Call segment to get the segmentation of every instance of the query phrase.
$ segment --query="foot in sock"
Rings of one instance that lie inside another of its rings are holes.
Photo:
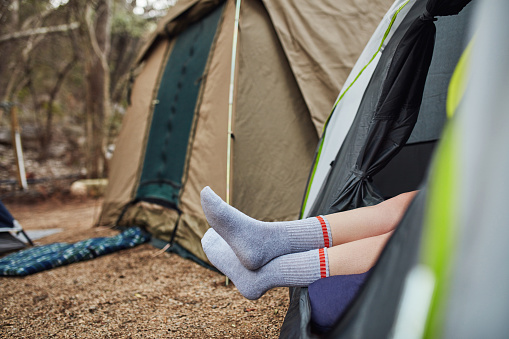
[[[202,246],[210,262],[225,275],[229,277],[243,296],[249,299],[254,300],[259,298],[268,290],[274,287],[300,287],[307,286],[318,279],[329,276],[327,252],[326,248],[312,250],[304,252],[285,255],[276,258],[265,265],[254,271],[245,268],[239,260],[231,248],[221,236],[214,229],[209,229],[202,239]]]
[[[275,222],[262,222],[248,216],[227,204],[207,186],[201,191],[201,204],[209,224],[230,246],[240,261],[247,269],[254,270],[261,267],[274,258],[287,254],[332,246],[332,239],[330,227],[326,219],[322,216],[293,221]]]

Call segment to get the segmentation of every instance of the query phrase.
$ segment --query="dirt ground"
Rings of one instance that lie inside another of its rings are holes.
[[[137,247],[97,258],[93,260],[73,264],[21,278],[7,277],[0,278],[0,337],[21,338],[55,337],[60,338],[268,338],[277,337],[288,306],[288,290],[284,288],[273,289],[257,301],[250,301],[244,298],[231,283],[227,287],[223,276],[173,254],[163,253],[147,243]],[[56,242],[74,242],[88,238],[116,235],[117,231],[92,226],[100,210],[101,200],[68,200],[52,199],[37,204],[27,205],[13,203],[5,205],[26,230],[61,228],[62,232],[37,240],[35,244],[46,244]]]

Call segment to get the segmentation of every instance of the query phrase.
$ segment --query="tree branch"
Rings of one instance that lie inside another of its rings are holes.
[[[44,35],[54,33],[67,32],[67,31],[76,29],[80,26],[78,22],[73,22],[73,23],[54,26],[49,27],[45,27],[30,29],[24,31],[11,33],[6,35],[0,36],[0,43],[7,41],[12,40],[28,37],[36,35]]]
[[[86,12],[86,20],[88,31],[89,39],[93,50],[96,55],[99,59],[103,68],[107,72],[109,72],[109,67],[106,53],[102,51],[100,47],[95,33],[94,28],[92,17],[92,10],[91,6],[87,5]]]

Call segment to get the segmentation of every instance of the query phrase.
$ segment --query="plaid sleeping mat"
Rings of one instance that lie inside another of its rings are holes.
[[[133,247],[143,243],[150,239],[150,235],[137,227],[132,227],[115,236],[89,239],[72,244],[64,243],[57,243],[31,248],[11,254],[3,258],[0,258],[0,275],[5,276],[22,276],[73,263],[90,259],[124,249]]]

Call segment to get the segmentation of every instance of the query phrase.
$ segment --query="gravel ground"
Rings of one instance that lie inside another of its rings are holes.
[[[250,301],[241,296],[232,284],[225,286],[225,277],[174,254],[162,253],[147,243],[140,246],[94,259],[20,278],[0,277],[0,337],[19,338],[75,338],[263,338],[277,337],[288,306],[288,292],[286,288],[273,289],[257,301]],[[101,200],[65,201],[54,199],[31,205],[12,203],[6,205],[26,230],[62,228],[62,232],[37,240],[38,245],[56,242],[73,242],[89,238],[118,234],[114,230],[92,226],[100,210]]]

